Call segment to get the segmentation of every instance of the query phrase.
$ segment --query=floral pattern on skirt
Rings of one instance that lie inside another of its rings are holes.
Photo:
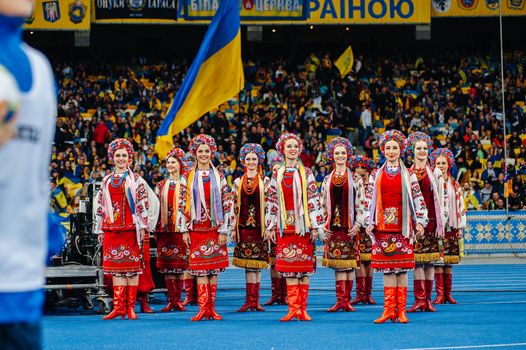
[[[416,236],[414,245],[415,255],[415,263],[428,263],[438,261],[440,258],[440,254],[439,241],[436,235],[436,220],[430,220],[426,228],[422,237]]]
[[[414,250],[412,245],[407,238],[403,237],[401,233],[389,233],[377,231],[373,234],[376,241],[373,245],[372,252],[371,267],[375,268],[377,271],[385,273],[392,273],[403,272],[414,269],[415,265],[414,256]]]
[[[135,230],[128,230],[124,231],[104,231],[103,256],[102,266],[104,274],[110,274],[116,276],[131,276],[139,274],[142,272],[141,256]]]
[[[446,232],[443,242],[444,256],[444,264],[456,264],[460,263],[460,256],[459,239],[457,235],[458,230],[454,230]]]
[[[324,266],[340,270],[357,268],[359,261],[357,237],[350,238],[345,230],[341,231],[333,231],[329,240],[325,243],[323,265]]]
[[[314,273],[315,267],[315,252],[313,243],[308,235],[303,236],[297,235],[293,232],[284,231],[283,236],[277,237],[276,258],[275,269],[285,277],[302,277]]]
[[[182,239],[182,234],[171,232],[157,233],[157,259],[156,266],[159,272],[165,274],[167,273],[178,274],[185,272],[188,268],[188,255],[189,249]]]

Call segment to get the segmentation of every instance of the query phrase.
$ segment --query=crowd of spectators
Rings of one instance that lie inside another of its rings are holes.
[[[299,133],[306,144],[302,159],[305,165],[312,168],[318,182],[330,171],[324,152],[326,138],[335,135],[347,136],[356,148],[355,153],[365,153],[379,163],[383,161],[378,148],[378,136],[385,130],[394,128],[405,132],[422,131],[432,136],[436,147],[447,147],[454,152],[458,164],[453,174],[463,186],[465,201],[469,210],[504,209],[507,195],[510,210],[526,209],[526,78],[523,71],[526,66],[526,51],[505,53],[505,99],[507,140],[504,136],[499,58],[447,52],[425,56],[356,57],[353,72],[343,78],[333,64],[337,53],[311,54],[302,62],[285,59],[263,62],[248,59],[245,63],[246,87],[237,97],[205,116],[174,138],[174,144],[186,150],[190,140],[197,133],[208,133],[216,139],[219,147],[213,159],[231,182],[243,172],[237,158],[239,149],[246,142],[261,143],[267,152],[268,164],[276,154],[273,146],[282,131]],[[113,138],[124,137],[133,142],[137,151],[134,168],[152,187],[166,175],[165,161],[154,152],[155,136],[172,97],[179,88],[190,61],[150,62],[144,58],[121,65],[109,64],[91,57],[84,62],[67,63],[64,59],[53,62],[58,86],[58,118],[51,165],[52,189],[65,193],[67,204],[54,200],[55,210],[73,212],[77,210],[79,197],[85,195],[85,187],[78,185],[100,181],[111,169],[106,156],[106,146]]]

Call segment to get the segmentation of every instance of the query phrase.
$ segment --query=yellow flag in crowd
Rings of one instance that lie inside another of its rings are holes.
[[[349,46],[338,59],[335,63],[336,66],[339,70],[342,76],[343,77],[347,75],[352,69],[354,61],[354,60],[352,48],[349,44]]]

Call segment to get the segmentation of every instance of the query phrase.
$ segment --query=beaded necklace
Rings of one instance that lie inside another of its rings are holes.
[[[257,176],[253,178],[249,178],[247,174],[246,176],[243,177],[242,187],[244,192],[248,195],[252,195],[258,187],[259,183]]]
[[[343,175],[334,173],[331,181],[334,186],[338,187],[342,187],[348,180],[348,175],[346,171],[345,171]]]

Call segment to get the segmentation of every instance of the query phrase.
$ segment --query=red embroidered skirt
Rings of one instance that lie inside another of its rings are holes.
[[[457,230],[453,229],[452,231],[446,232],[443,242],[444,256],[444,264],[456,264],[460,263],[460,257],[459,238],[457,238]]]
[[[250,269],[262,269],[267,267],[269,262],[268,247],[268,243],[263,241],[259,229],[240,229],[240,238],[235,247],[234,254],[233,265],[243,268]]]
[[[401,272],[414,269],[415,265],[414,256],[414,250],[412,245],[407,238],[403,237],[401,233],[388,233],[379,231],[375,231],[374,236],[376,241],[372,248],[371,266],[381,272],[387,273],[390,272]]]
[[[294,231],[285,230],[282,237],[278,233],[276,251],[275,270],[281,273],[284,273],[286,277],[294,277],[289,274],[310,274],[314,273],[315,255],[314,245],[311,240],[310,235],[306,234],[305,236],[296,235]]]
[[[103,269],[104,273],[115,275],[132,275],[141,273],[142,269],[139,248],[135,230],[127,230],[123,231],[104,231],[103,256]]]
[[[162,232],[157,234],[157,260],[156,267],[160,273],[182,273],[188,269],[188,248],[184,242],[181,233],[167,232]]]
[[[209,229],[204,229],[197,231],[190,231],[191,244],[190,246],[189,269],[192,274],[197,273],[200,275],[204,272],[218,270],[226,268],[229,264],[228,259],[228,253],[226,245],[219,246],[218,241],[218,236],[219,236],[217,228],[213,228]]]
[[[359,265],[359,261],[357,237],[350,238],[345,230],[338,231],[332,231],[331,238],[325,243],[323,265],[324,266],[336,269],[350,269],[355,268]]]
[[[371,260],[372,245],[372,241],[369,235],[366,233],[364,228],[361,228],[360,231],[359,236],[360,234],[359,241],[360,261],[363,262],[370,262]]]
[[[414,245],[415,257],[415,263],[427,263],[436,261],[440,259],[439,241],[436,236],[436,232],[437,224],[435,219],[429,221],[428,225],[425,229],[423,237],[416,237]]]

